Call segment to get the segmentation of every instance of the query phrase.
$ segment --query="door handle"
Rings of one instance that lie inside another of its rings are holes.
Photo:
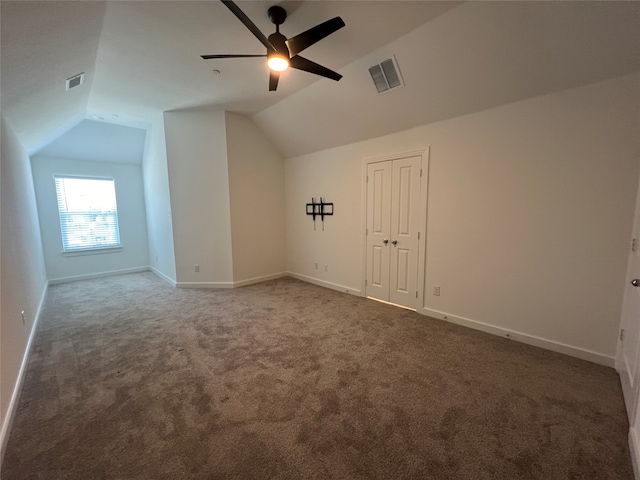
[[[397,240],[394,240],[391,242],[394,246],[397,245],[398,241]]]
[[[385,238],[384,240],[383,238],[383,242],[386,246],[388,244],[389,240]]]
[[[633,279],[630,283],[635,287],[640,287],[640,279]]]

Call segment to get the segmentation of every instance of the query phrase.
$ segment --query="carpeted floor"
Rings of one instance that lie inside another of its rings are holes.
[[[411,312],[286,278],[232,290],[176,290],[148,272],[52,286],[46,301],[2,468],[2,480],[53,479],[540,479],[633,479],[627,444],[628,427],[618,378],[614,370],[428,318]]]

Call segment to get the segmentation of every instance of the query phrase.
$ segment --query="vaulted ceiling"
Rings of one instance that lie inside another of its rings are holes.
[[[1,112],[31,154],[37,151],[86,118],[122,125],[145,127],[162,111],[193,108],[227,109],[251,116],[286,157],[349,143],[523,99],[640,70],[640,4],[636,2],[485,2],[375,1],[279,1],[289,15],[281,31],[290,37],[334,16],[342,16],[347,26],[305,51],[305,56],[345,75],[339,83],[295,70],[283,74],[277,92],[268,92],[268,72],[262,59],[202,60],[199,55],[222,53],[264,53],[262,44],[218,1],[1,1]],[[378,96],[368,75],[368,67],[395,54],[407,86]],[[236,2],[266,35],[275,31],[265,12],[275,2]],[[65,79],[84,71],[84,84],[65,92]]]

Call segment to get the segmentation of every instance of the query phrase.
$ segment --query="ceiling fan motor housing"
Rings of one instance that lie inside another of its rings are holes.
[[[278,32],[271,34],[268,38],[268,40],[278,53],[285,56],[289,59],[289,50],[286,44],[287,38],[282,34]]]
[[[281,7],[276,5],[269,8],[267,12],[269,18],[271,22],[277,26],[283,24],[287,17],[287,13],[285,9]]]

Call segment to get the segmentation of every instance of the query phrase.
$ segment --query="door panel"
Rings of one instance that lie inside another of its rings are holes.
[[[412,166],[404,166],[398,169],[399,174],[398,183],[398,200],[397,204],[398,226],[398,235],[410,235],[411,229],[411,190]]]
[[[640,287],[635,287],[630,283],[634,279],[640,279],[640,184],[639,186],[636,201],[633,231],[634,245],[628,256],[627,275],[627,282],[625,286],[621,319],[621,335],[619,339],[616,358],[616,368],[620,375],[624,398],[630,423],[632,427],[637,423],[639,418],[637,414],[639,405],[640,391],[640,381],[638,365],[640,361]]]
[[[373,200],[372,209],[372,232],[380,234],[388,234],[389,211],[384,202],[390,201],[389,194],[384,190],[391,184],[386,169],[374,169],[372,176],[372,186],[373,190],[372,195]]]
[[[384,249],[374,244],[372,255],[373,259],[372,266],[372,278],[371,285],[382,288],[384,287],[383,283],[386,283],[386,278],[384,281],[383,270],[383,251]],[[384,268],[385,272],[388,270]]]
[[[389,243],[384,243],[384,239],[389,239],[390,232],[392,167],[391,162],[370,163],[367,167],[367,234],[366,238],[367,248],[367,278],[366,295],[377,299],[389,301],[389,254],[390,248]]]
[[[397,260],[397,265],[395,269],[397,274],[395,283],[396,285],[396,289],[404,293],[408,293],[410,285],[408,283],[409,267],[410,251],[406,249],[399,248],[396,256]]]
[[[421,157],[415,156],[409,158],[394,160],[392,167],[392,200],[390,264],[390,276],[391,280],[389,298],[391,302],[416,309],[417,301],[418,242],[419,219],[418,217],[420,197],[420,171]]]

